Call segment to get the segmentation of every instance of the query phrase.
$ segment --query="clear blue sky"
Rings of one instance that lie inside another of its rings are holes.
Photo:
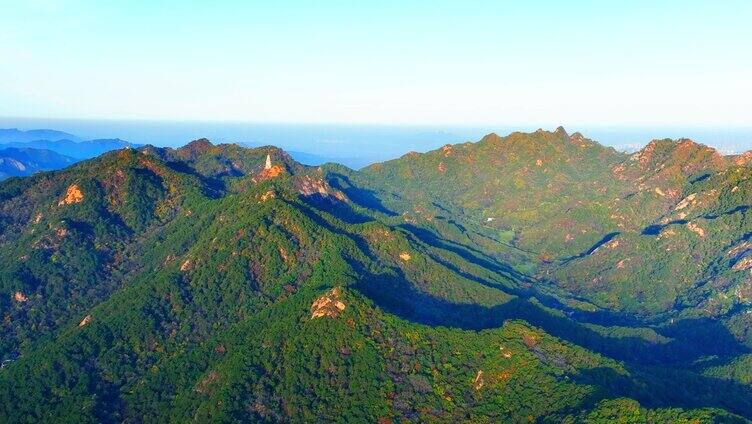
[[[162,1],[0,0],[0,115],[36,117],[348,123],[507,125],[675,125],[748,126],[752,124],[752,1],[416,1],[342,2],[324,1]]]

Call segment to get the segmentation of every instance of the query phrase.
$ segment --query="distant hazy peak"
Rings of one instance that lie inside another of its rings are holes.
[[[60,131],[48,129],[37,129],[25,131],[14,128],[10,128],[6,129],[0,129],[0,143],[21,142],[26,142],[40,140],[46,140],[55,141],[68,139],[71,140],[80,141],[81,139],[75,135]]]

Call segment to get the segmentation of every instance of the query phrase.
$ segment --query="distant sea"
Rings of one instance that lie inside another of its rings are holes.
[[[354,168],[359,168],[368,164],[398,157],[410,151],[422,152],[437,148],[445,144],[479,140],[483,135],[494,132],[502,136],[514,131],[534,131],[538,127],[500,125],[496,126],[401,126],[375,125],[347,125],[208,122],[87,120],[20,118],[0,117],[0,128],[37,129],[51,129],[68,132],[85,139],[106,138],[119,138],[133,143],[177,147],[197,138],[207,138],[216,143],[243,143],[251,146],[274,145],[308,159],[310,163],[329,161],[339,162]],[[752,126],[745,128],[675,127],[629,127],[569,126],[563,125],[570,134],[578,131],[589,138],[624,151],[636,151],[654,138],[688,138],[713,147],[726,154],[752,150]],[[554,130],[557,125],[553,125],[546,130]]]

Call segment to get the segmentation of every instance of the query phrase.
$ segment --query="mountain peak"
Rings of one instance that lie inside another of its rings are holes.
[[[497,142],[501,140],[500,136],[494,132],[493,132],[484,136],[480,141],[481,143],[486,142]]]
[[[208,139],[204,138],[200,138],[192,141],[181,148],[181,149],[185,149],[195,151],[201,150],[201,151],[205,150],[214,146]]]
[[[731,158],[735,165],[744,166],[750,164],[752,164],[752,150],[736,155],[732,155]]]
[[[192,141],[189,143],[175,150],[179,156],[186,159],[189,158],[194,158],[194,159],[207,153],[212,149],[217,147],[206,138],[201,138]]]
[[[563,126],[558,126],[554,132],[556,134],[561,135],[567,137],[569,137],[569,135]]]
[[[679,167],[683,172],[690,173],[706,169],[723,169],[732,163],[725,158],[715,149],[687,138],[673,139],[653,139],[642,149],[631,156],[630,160],[638,164],[643,169],[654,168]]]
[[[649,154],[655,152],[664,152],[670,154],[680,154],[689,152],[702,151],[712,155],[720,155],[717,150],[704,144],[698,143],[688,138],[684,138],[674,139],[667,138],[663,139],[653,139],[640,151]]]

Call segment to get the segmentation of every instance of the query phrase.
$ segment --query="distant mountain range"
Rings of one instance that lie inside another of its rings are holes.
[[[15,176],[25,176],[40,170],[53,170],[62,168],[78,161],[95,157],[109,151],[125,148],[135,148],[141,146],[118,138],[85,140],[75,135],[60,131],[45,129],[23,131],[14,129],[0,129],[0,148],[16,148],[24,150],[24,162],[8,155],[3,171],[0,171],[0,179]],[[305,152],[291,151],[290,155],[299,162],[306,165],[316,166],[326,163],[332,163],[345,161],[354,166],[365,166],[370,163],[365,159],[334,157],[328,157]],[[50,161],[44,157],[50,155],[46,152],[58,153],[62,160]],[[37,168],[33,163],[45,163],[45,168]],[[248,147],[258,147],[258,146],[240,143]]]
[[[199,139],[177,149],[149,146],[113,151],[56,171],[0,182],[0,377],[0,422],[525,422],[746,423],[752,416],[752,154],[728,156],[690,140],[654,140],[634,154],[622,153],[562,128],[501,136],[491,133],[477,142],[448,145],[355,170],[335,163],[308,167],[274,146],[251,148]]]
[[[12,129],[0,129],[0,147],[5,153],[1,162],[0,179],[15,176],[24,176],[43,170],[52,170],[64,168],[80,160],[87,159],[98,156],[108,151],[139,146],[120,139],[105,139],[83,140],[75,135],[55,130],[43,129],[23,131],[14,128]]]
[[[54,170],[63,168],[76,162],[76,159],[62,155],[50,150],[30,148],[25,147],[19,148],[3,148],[0,144],[0,179],[7,178],[13,176],[27,176],[37,172]]]
[[[60,140],[38,140],[23,142],[8,142],[0,145],[10,147],[26,147],[30,148],[51,150],[64,155],[80,160],[86,159],[98,156],[108,151],[137,146],[126,141],[118,139],[98,139],[82,141],[75,141],[66,139]]]
[[[0,143],[7,143],[18,142],[22,143],[40,140],[59,141],[59,140],[82,141],[79,137],[65,132],[48,129],[21,130],[14,128],[8,129],[0,129]]]

